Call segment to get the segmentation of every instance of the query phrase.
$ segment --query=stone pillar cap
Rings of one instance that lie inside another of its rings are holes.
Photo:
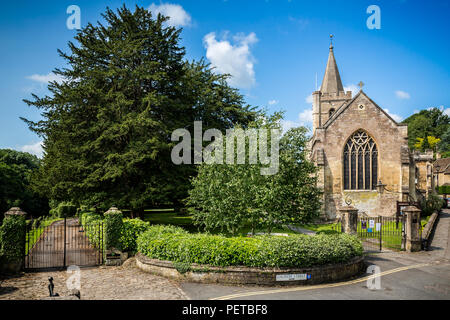
[[[407,212],[421,212],[421,210],[414,206],[409,206],[405,207],[402,211]]]
[[[113,206],[113,207],[110,208],[106,213],[121,212],[118,208]]]
[[[18,207],[12,207],[3,215],[8,216],[25,216],[28,214],[20,208]]]

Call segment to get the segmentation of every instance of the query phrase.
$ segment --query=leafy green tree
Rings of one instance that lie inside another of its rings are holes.
[[[171,134],[175,129],[182,128],[193,131],[194,120],[203,121],[203,129],[214,128],[221,130],[240,124],[244,125],[255,118],[255,111],[244,103],[243,97],[226,83],[227,76],[215,74],[210,66],[203,61],[185,61],[185,48],[179,46],[181,29],[166,26],[167,17],[155,16],[148,10],[137,6],[134,13],[124,6],[115,12],[109,9],[102,15],[106,23],[95,25],[89,24],[75,35],[76,44],[69,42],[70,53],[58,52],[68,65],[65,69],[57,69],[53,72],[64,79],[63,83],[52,82],[49,86],[50,95],[43,97],[33,96],[33,100],[24,100],[27,104],[42,110],[43,120],[38,122],[26,121],[31,129],[43,137],[45,153],[41,169],[33,181],[35,190],[41,190],[50,198],[59,201],[73,201],[78,204],[101,207],[104,211],[112,204],[141,213],[147,206],[180,205],[180,200],[186,197],[190,178],[196,174],[195,166],[175,166],[170,159],[172,147],[177,143],[171,142]]]
[[[441,154],[442,158],[450,157],[450,127],[449,127],[442,136],[441,139],[441,140],[438,145],[438,149]]]
[[[450,126],[450,118],[438,108],[430,108],[416,113],[402,122],[408,124],[408,135],[409,147],[416,150],[417,138],[423,139],[423,144],[418,145],[418,150],[423,151],[428,148],[430,148],[429,142],[427,138],[430,136],[440,139]]]
[[[199,175],[192,180],[193,187],[187,202],[193,215],[196,224],[202,226],[207,230],[218,230],[236,235],[241,228],[250,226],[253,232],[258,229],[263,229],[270,233],[273,228],[285,223],[304,223],[309,222],[319,215],[320,201],[320,191],[316,186],[316,167],[308,159],[306,147],[308,139],[306,135],[307,128],[302,127],[289,130],[280,140],[279,171],[274,175],[261,175],[261,169],[265,167],[259,160],[257,164],[251,164],[248,158],[244,164],[202,164],[199,169]],[[269,129],[279,128],[279,115],[267,118],[261,118],[250,127]],[[246,138],[246,151],[250,149],[250,140]]]
[[[28,153],[5,149],[0,150],[0,216],[3,217],[3,213],[13,206],[19,206],[24,210],[34,216],[44,215],[48,213],[48,199],[34,192],[30,187],[30,182],[33,176],[37,171],[40,165],[40,160],[35,156]]]

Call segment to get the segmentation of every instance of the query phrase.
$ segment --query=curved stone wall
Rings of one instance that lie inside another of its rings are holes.
[[[333,282],[347,279],[362,273],[365,267],[363,257],[357,257],[346,263],[294,269],[284,268],[260,268],[238,267],[213,267],[209,266],[192,264],[190,270],[182,274],[177,270],[172,262],[152,259],[137,253],[136,258],[136,264],[141,270],[158,275],[177,280],[202,283],[212,283],[250,285],[263,285],[267,286],[288,285],[310,285]]]

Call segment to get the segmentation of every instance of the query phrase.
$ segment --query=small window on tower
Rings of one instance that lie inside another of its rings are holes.
[[[333,107],[331,110],[330,108],[329,115],[330,119],[335,112],[335,110]]]

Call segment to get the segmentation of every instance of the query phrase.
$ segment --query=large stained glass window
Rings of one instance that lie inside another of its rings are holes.
[[[357,130],[347,141],[344,148],[343,161],[344,187],[345,190],[375,190],[376,188],[378,177],[378,152],[377,147],[373,139],[363,130]]]

